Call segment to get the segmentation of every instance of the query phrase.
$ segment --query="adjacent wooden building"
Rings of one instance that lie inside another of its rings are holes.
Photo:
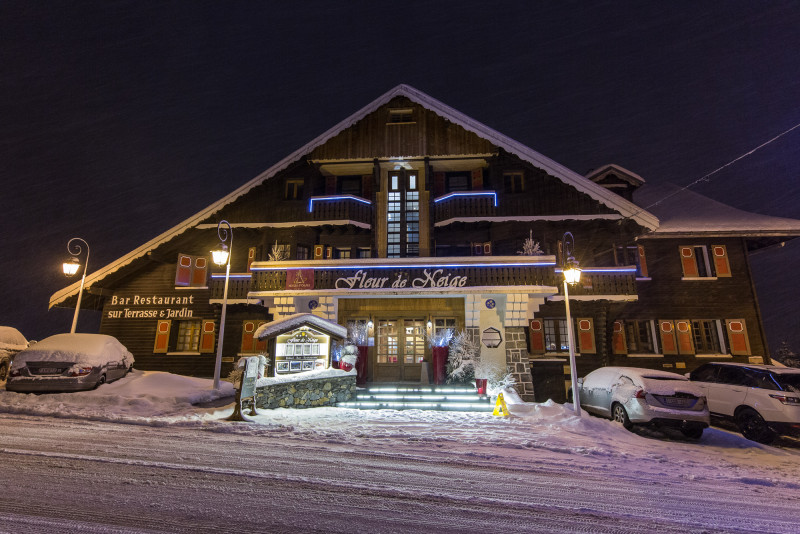
[[[139,368],[203,376],[214,374],[225,273],[210,262],[210,251],[218,246],[217,225],[222,219],[230,222],[234,236],[223,345],[223,375],[239,356],[266,351],[254,334],[260,324],[305,311],[344,325],[360,323],[367,328],[369,381],[420,381],[422,364],[432,357],[425,337],[445,328],[464,329],[481,342],[481,359],[514,374],[523,399],[562,399],[568,379],[566,320],[561,286],[565,231],[575,236],[573,253],[583,269],[582,281],[569,292],[581,375],[602,365],[619,364],[686,372],[706,360],[769,361],[748,259],[749,252],[800,234],[800,221],[744,213],[687,191],[665,191],[645,186],[643,178],[616,165],[606,165],[584,177],[407,85],[396,87],[227,196],[115,262],[87,276],[83,306],[103,309],[100,331],[118,338],[134,353]],[[50,306],[74,306],[78,283],[52,295]]]

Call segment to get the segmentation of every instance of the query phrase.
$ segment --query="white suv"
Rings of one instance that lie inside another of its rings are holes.
[[[704,364],[687,375],[691,381],[701,388],[707,399],[711,415],[733,420],[746,438],[762,443],[771,443],[777,435],[789,435],[800,436],[800,369],[765,365],[714,362]]]

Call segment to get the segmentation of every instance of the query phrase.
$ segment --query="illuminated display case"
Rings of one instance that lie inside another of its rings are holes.
[[[329,335],[307,326],[302,326],[293,330],[277,336],[275,346],[275,371],[276,375],[295,373],[330,368],[330,356],[331,340]]]

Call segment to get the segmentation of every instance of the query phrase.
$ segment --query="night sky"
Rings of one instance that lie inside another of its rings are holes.
[[[431,1],[178,2],[158,1],[44,2],[0,1],[0,177],[3,187],[0,324],[16,326],[31,340],[70,329],[72,310],[47,310],[49,296],[69,283],[60,272],[69,238],[79,235],[91,244],[90,273],[206,207],[399,83],[412,86],[582,174],[607,162],[622,165],[651,182],[687,185],[800,122],[800,2],[541,2]],[[776,216],[800,218],[800,127],[692,189],[738,208]],[[773,350],[786,338],[800,351],[800,290],[795,271],[800,259],[800,239],[752,258],[769,344]],[[79,330],[96,330],[99,314],[82,311]]]

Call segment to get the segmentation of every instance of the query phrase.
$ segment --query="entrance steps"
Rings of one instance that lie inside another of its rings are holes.
[[[438,386],[391,384],[381,384],[379,385],[370,385],[363,389],[359,388],[354,399],[350,401],[337,403],[338,407],[368,410],[373,409],[385,409],[404,410],[413,409],[443,411],[457,411],[492,412],[495,406],[487,395],[479,396],[473,386],[450,386],[446,385]]]

